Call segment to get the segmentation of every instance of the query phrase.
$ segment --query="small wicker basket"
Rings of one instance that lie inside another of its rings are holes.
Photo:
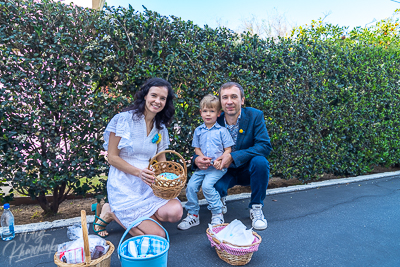
[[[172,199],[177,197],[180,193],[186,183],[187,175],[187,170],[186,163],[183,157],[178,153],[172,150],[166,150],[157,154],[150,160],[149,165],[149,169],[152,169],[155,173],[155,181],[151,186],[155,195],[158,197],[165,199]],[[171,161],[167,161],[157,162],[156,158],[160,155],[165,153],[172,153],[177,155],[181,159],[184,166],[176,162]],[[157,178],[158,175],[165,172],[177,174],[178,178],[172,180],[168,180]]]
[[[253,243],[249,245],[245,245],[241,246],[239,245],[235,245],[225,241],[222,242],[215,238],[213,233],[210,232],[209,228],[207,228],[206,232],[209,240],[212,246],[215,246],[215,249],[219,258],[231,265],[238,266],[244,265],[250,262],[251,259],[254,252],[258,250],[258,247],[262,240],[262,238],[258,234],[253,231],[252,232],[254,239]],[[213,232],[217,233],[227,226],[228,222],[223,224],[213,225]]]
[[[85,261],[84,263],[74,264],[70,264],[62,262],[59,258],[57,254],[58,254],[57,251],[54,255],[54,262],[57,266],[62,267],[110,267],[111,256],[114,251],[115,247],[114,246],[110,241],[106,241],[106,242],[109,247],[109,248],[106,254],[99,258],[91,261],[91,257],[89,248],[89,244],[88,231],[86,227],[82,227],[83,235],[84,247],[85,257]],[[87,225],[86,217],[86,213],[83,209],[81,212],[81,220],[82,226]]]

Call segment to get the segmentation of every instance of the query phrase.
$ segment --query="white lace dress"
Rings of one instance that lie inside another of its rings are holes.
[[[130,164],[140,169],[148,167],[149,161],[157,153],[164,150],[168,147],[169,143],[168,131],[164,125],[162,129],[158,131],[154,123],[153,128],[148,136],[144,116],[142,116],[137,120],[133,120],[131,111],[126,111],[118,114],[114,116],[107,126],[103,136],[105,141],[103,147],[107,151],[109,141],[110,133],[114,132],[116,136],[121,137],[118,147],[120,150],[120,157]],[[107,190],[109,202],[111,209],[123,225],[127,228],[137,219],[143,216],[150,217],[162,206],[169,201],[156,197],[153,193],[151,187],[144,183],[139,177],[128,174],[110,165],[107,186]],[[152,139],[157,133],[161,133],[161,140],[159,144],[152,143]]]

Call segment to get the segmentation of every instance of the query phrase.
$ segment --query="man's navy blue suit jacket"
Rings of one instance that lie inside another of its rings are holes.
[[[242,166],[251,160],[254,156],[262,156],[267,157],[272,150],[272,146],[270,140],[266,127],[263,112],[254,108],[248,107],[244,108],[241,108],[241,117],[239,123],[239,132],[237,137],[236,146],[236,150],[230,154],[233,158],[233,162],[230,167],[237,168]],[[218,124],[225,127],[224,116],[224,112],[217,120]]]
[[[236,143],[236,151],[232,152],[231,155],[233,159],[233,162],[229,168],[237,168],[242,166],[251,160],[254,156],[262,156],[267,157],[272,150],[270,139],[266,127],[263,112],[254,108],[248,107],[244,108],[241,108],[241,117],[239,123],[239,131]],[[217,120],[218,124],[225,127],[224,116],[224,112]],[[192,169],[197,169],[197,166],[193,163]],[[193,162],[198,155],[194,155]]]

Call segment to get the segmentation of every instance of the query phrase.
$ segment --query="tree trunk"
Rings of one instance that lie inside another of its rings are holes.
[[[70,191],[70,189],[65,192],[66,187],[67,183],[63,182],[60,186],[56,186],[53,190],[53,201],[50,203],[47,199],[45,193],[46,192],[41,192],[39,196],[35,198],[38,200],[39,204],[43,210],[43,214],[46,215],[53,215],[57,214],[59,207],[59,206],[66,198]]]
[[[50,204],[47,200],[45,193],[43,190],[37,198],[39,204],[43,210],[43,214],[45,215],[49,215],[52,214],[52,210],[50,206]]]

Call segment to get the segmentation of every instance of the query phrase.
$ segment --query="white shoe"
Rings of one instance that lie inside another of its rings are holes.
[[[211,225],[223,224],[224,222],[224,218],[222,213],[217,213],[219,214],[212,214],[211,223]]]
[[[267,221],[264,216],[262,209],[262,205],[260,204],[253,204],[252,207],[252,209],[250,209],[250,217],[252,221],[252,227],[256,230],[263,230],[267,228]]]
[[[191,214],[188,213],[186,218],[185,218],[178,224],[177,228],[181,230],[186,230],[194,226],[196,226],[200,224],[199,215],[195,215]]]
[[[222,214],[226,214],[227,213],[226,198],[227,197],[221,197],[221,201],[223,206],[222,207]]]

